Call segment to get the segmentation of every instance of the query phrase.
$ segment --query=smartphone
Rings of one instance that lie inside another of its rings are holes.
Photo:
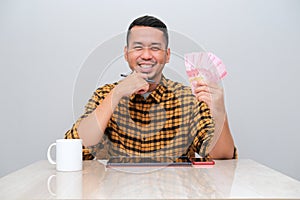
[[[112,157],[108,160],[107,165],[107,167],[116,166],[142,166],[191,166],[192,164],[190,160],[186,157]]]
[[[215,161],[211,158],[191,158],[192,164],[195,165],[214,165],[215,163]]]

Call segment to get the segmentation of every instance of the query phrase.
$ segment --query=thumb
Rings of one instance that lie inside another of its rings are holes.
[[[136,94],[146,94],[144,93],[148,92],[149,88],[149,84],[148,83],[146,84],[141,88],[137,90]]]

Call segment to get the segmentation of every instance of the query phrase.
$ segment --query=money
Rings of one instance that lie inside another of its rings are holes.
[[[185,60],[186,72],[189,78],[190,84],[194,81],[201,80],[212,82],[217,82],[221,79],[225,77],[227,74],[226,67],[222,61],[222,60],[212,53],[210,52],[193,52],[191,53],[185,54],[184,58]]]

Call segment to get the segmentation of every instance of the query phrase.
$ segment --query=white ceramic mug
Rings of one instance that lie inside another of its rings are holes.
[[[59,139],[55,141],[57,142],[52,144],[51,144],[48,149],[47,154],[48,161],[52,164],[56,164],[56,170],[61,171],[77,171],[82,170],[82,140],[80,139]],[[55,145],[56,147],[56,161],[53,160],[51,156],[51,150]]]
[[[75,172],[56,172],[56,174],[49,177],[47,182],[48,190],[51,195],[56,197],[58,199],[82,199],[82,171],[77,171]],[[54,184],[57,187],[53,187]],[[55,179],[55,181],[52,180]]]

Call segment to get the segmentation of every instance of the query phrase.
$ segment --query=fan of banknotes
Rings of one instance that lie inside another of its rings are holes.
[[[227,73],[226,68],[222,61],[217,56],[212,53],[208,52],[195,52],[189,53],[184,55],[185,61],[186,71],[189,78],[191,84],[191,88],[194,94],[194,89],[193,82],[195,81],[202,80],[207,83],[215,83],[222,86],[221,79],[225,77]],[[216,125],[214,135],[211,141],[208,145],[206,151],[207,154],[212,150],[219,138],[221,131],[220,127]],[[216,110],[217,106],[213,104],[210,105],[211,113],[218,113],[218,115],[213,117],[218,117],[219,120],[225,120],[225,112],[221,112],[221,113]],[[212,93],[211,95],[212,103],[214,98],[219,98]],[[219,124],[223,124],[223,122],[219,122]],[[207,156],[205,154],[199,156]]]
[[[185,55],[184,57],[185,61],[186,71],[188,76],[191,83],[196,80],[202,80],[212,82],[217,82],[226,76],[227,72],[226,73],[226,68],[222,61],[217,56],[210,52],[194,52],[186,54]]]

